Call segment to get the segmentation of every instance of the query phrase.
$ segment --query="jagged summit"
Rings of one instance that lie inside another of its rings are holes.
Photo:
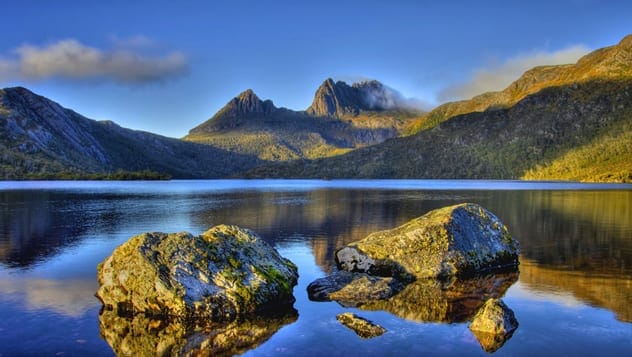
[[[277,108],[270,99],[263,101],[256,95],[252,89],[247,89],[231,100],[211,118],[198,126],[190,130],[189,134],[203,133],[234,128],[242,126],[245,122],[263,118],[269,118],[283,109]]]
[[[316,91],[312,104],[306,111],[309,115],[319,116],[342,117],[346,115],[356,115],[363,111],[381,111],[391,109],[401,109],[405,108],[404,101],[400,94],[393,90],[385,86],[377,80],[364,81],[354,83],[350,86],[346,83],[342,81],[337,81],[327,78]]]
[[[308,114],[318,116],[328,116],[341,117],[348,114],[357,114],[360,110],[364,109],[364,102],[360,91],[356,88],[352,87],[341,81],[335,82],[331,78],[327,78],[316,91],[312,105],[306,111]]]
[[[225,116],[234,117],[242,115],[255,114],[260,114],[265,115],[270,113],[277,109],[271,100],[267,100],[263,101],[254,93],[252,89],[247,89],[236,97],[232,99],[218,112],[216,116]]]

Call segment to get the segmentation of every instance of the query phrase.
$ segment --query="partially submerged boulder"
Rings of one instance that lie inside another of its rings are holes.
[[[114,250],[112,255],[98,265],[98,280],[100,286],[96,294],[107,310],[114,310],[121,314],[143,313],[150,316],[177,317],[197,317],[219,321],[233,320],[238,316],[290,305],[295,301],[291,290],[298,280],[297,267],[251,231],[234,226],[219,225],[198,236],[187,233],[144,233],[132,238]]]
[[[368,301],[386,299],[396,294],[404,288],[404,284],[391,277],[378,277],[369,275],[365,273],[352,273],[344,271],[338,271],[326,277],[318,279],[309,284],[307,288],[309,300],[320,301],[327,301],[334,300],[346,306],[357,306],[362,303]]]
[[[495,215],[479,205],[470,203],[465,203],[431,211],[424,215],[394,229],[376,232],[357,242],[352,243],[336,252],[336,261],[339,269],[352,272],[361,272],[377,276],[392,276],[406,283],[419,278],[429,278],[470,275],[502,268],[518,266],[519,244],[509,233],[506,227]]]
[[[371,338],[379,336],[385,333],[387,331],[383,327],[368,320],[349,312],[343,313],[336,316],[337,320],[345,326],[352,330],[359,336],[362,338]]]
[[[484,305],[480,309],[473,318],[469,328],[476,337],[484,350],[491,353],[499,349],[511,337],[518,326],[518,322],[513,312],[502,300],[493,298],[486,301]]]

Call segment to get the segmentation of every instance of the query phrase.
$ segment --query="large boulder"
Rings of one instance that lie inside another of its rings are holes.
[[[132,238],[114,250],[112,255],[98,265],[98,281],[100,286],[96,294],[107,310],[114,310],[123,315],[141,313],[151,316],[176,317],[197,317],[219,321],[233,320],[238,316],[289,305],[294,302],[292,291],[298,280],[297,267],[251,231],[234,226],[219,225],[196,237],[189,233],[144,233]]]
[[[406,283],[419,278],[429,278],[471,275],[502,268],[514,267],[519,264],[518,256],[519,252],[518,242],[510,235],[505,225],[492,213],[477,204],[465,203],[431,211],[421,217],[414,219],[399,227],[371,234],[362,240],[352,243],[336,252],[336,261],[339,269],[354,272],[362,272],[378,276],[392,276]]]
[[[490,353],[495,351],[502,347],[507,340],[509,340],[519,325],[512,310],[500,299],[493,298],[486,301],[473,318],[469,328],[476,337],[484,350]]]

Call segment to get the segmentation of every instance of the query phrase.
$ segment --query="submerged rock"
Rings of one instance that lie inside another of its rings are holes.
[[[390,276],[405,282],[409,282],[419,278],[428,278],[469,275],[502,268],[517,266],[519,250],[518,243],[509,233],[505,225],[492,213],[477,204],[466,203],[434,210],[399,227],[371,234],[362,240],[350,244],[336,252],[336,261],[339,269],[354,272],[362,272],[378,276]]]
[[[512,310],[504,304],[503,300],[497,299],[488,299],[472,320],[469,328],[477,338],[483,349],[487,352],[494,352],[504,345],[507,340],[510,339],[514,332],[518,328],[518,323]]]
[[[404,285],[396,279],[389,277],[379,277],[373,276],[363,273],[352,273],[344,271],[338,271],[328,276],[317,280],[309,284],[307,289],[310,300],[319,301],[326,301],[335,300],[345,306],[357,306],[367,301],[387,299],[403,289]]]
[[[356,334],[362,338],[371,338],[379,336],[385,333],[387,331],[383,327],[372,322],[368,320],[358,316],[352,313],[346,312],[348,313],[343,313],[336,316],[337,320],[350,329],[357,333]]]
[[[295,321],[298,316],[296,310],[290,309],[281,314],[245,319],[241,319],[228,323],[215,323],[198,325],[182,319],[153,319],[143,314],[138,314],[131,316],[121,316],[114,311],[103,310],[99,316],[100,334],[107,342],[117,356],[231,356],[244,353],[249,350],[255,348],[267,340],[282,327]]]
[[[234,226],[219,225],[198,236],[187,233],[145,233],[132,238],[120,246],[97,267],[100,286],[96,294],[107,310],[114,310],[120,314],[143,313],[149,316],[176,317],[197,317],[220,321],[234,320],[237,316],[288,306],[295,301],[291,290],[298,280],[297,267],[251,231]]]

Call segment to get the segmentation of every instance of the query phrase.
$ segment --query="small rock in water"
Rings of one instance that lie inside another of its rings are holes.
[[[337,320],[347,327],[355,332],[359,336],[362,338],[371,338],[379,336],[385,333],[387,331],[383,327],[372,322],[368,320],[349,312],[343,313],[336,316]]]
[[[483,349],[487,352],[494,352],[504,345],[507,340],[509,340],[519,325],[512,310],[504,304],[503,300],[497,299],[488,299],[474,317],[469,328],[477,338]]]
[[[293,288],[298,278],[297,267],[251,231],[234,226],[219,225],[198,236],[187,233],[145,233],[132,238],[120,246],[97,267],[100,286],[96,294],[107,310],[114,310],[121,315],[145,314],[149,316],[209,319],[215,321],[229,321],[244,315],[272,309],[287,307],[294,302]]]

